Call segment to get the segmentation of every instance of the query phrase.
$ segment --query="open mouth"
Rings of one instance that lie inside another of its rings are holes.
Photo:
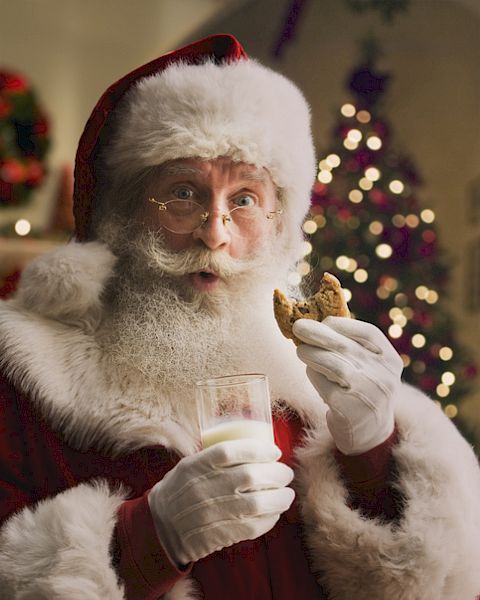
[[[213,272],[207,271],[198,271],[190,275],[190,278],[194,287],[198,289],[203,291],[210,290],[217,286],[220,280],[219,276]]]

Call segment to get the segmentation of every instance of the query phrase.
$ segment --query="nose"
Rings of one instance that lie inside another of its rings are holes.
[[[221,208],[212,208],[209,212],[209,216],[206,222],[200,227],[194,231],[192,235],[195,240],[200,240],[205,246],[211,250],[217,250],[226,249],[230,242],[229,223],[224,218],[224,212]]]

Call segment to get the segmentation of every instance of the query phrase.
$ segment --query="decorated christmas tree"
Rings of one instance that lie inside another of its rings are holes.
[[[309,238],[307,250],[310,260],[300,264],[299,273],[308,292],[315,289],[324,270],[335,274],[345,288],[351,311],[356,318],[372,322],[383,330],[402,357],[404,364],[404,379],[428,393],[471,441],[476,442],[459,416],[458,405],[471,388],[477,371],[469,353],[456,339],[456,329],[446,298],[449,269],[448,260],[439,242],[434,210],[423,205],[417,191],[421,186],[421,179],[412,161],[396,147],[392,130],[382,112],[382,101],[390,76],[378,72],[374,66],[374,52],[367,52],[368,58],[349,77],[349,98],[341,108],[333,133],[331,145],[322,155],[312,201],[311,213],[303,227]]]

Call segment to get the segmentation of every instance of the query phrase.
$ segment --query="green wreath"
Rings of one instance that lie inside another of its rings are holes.
[[[45,158],[50,145],[48,120],[39,106],[34,92],[23,76],[16,73],[0,70],[0,207],[25,204],[28,200],[33,190],[41,185],[46,173],[46,167]]]

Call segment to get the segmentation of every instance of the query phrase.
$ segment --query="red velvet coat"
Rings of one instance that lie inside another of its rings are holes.
[[[0,517],[3,522],[14,512],[79,484],[101,478],[113,486],[121,484],[129,489],[130,498],[120,506],[113,552],[119,575],[123,580],[131,600],[153,600],[168,592],[176,581],[190,572],[205,599],[223,598],[227,589],[229,600],[251,598],[283,600],[308,600],[328,598],[313,574],[309,562],[296,501],[271,531],[256,540],[242,542],[205,558],[183,573],[170,564],[156,538],[145,494],[178,460],[178,456],[160,446],[143,448],[117,459],[113,459],[93,449],[83,452],[75,450],[65,443],[60,434],[54,432],[28,399],[2,378],[0,382]],[[393,518],[398,507],[387,483],[392,438],[380,447],[362,456],[348,459],[337,455],[356,501],[371,516],[383,514],[387,520]],[[294,467],[293,449],[301,439],[301,422],[292,416],[289,420],[277,420],[275,424],[275,439],[283,453],[282,461]]]

